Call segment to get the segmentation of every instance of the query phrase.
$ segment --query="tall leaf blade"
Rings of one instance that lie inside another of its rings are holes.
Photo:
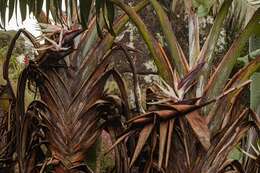
[[[115,14],[114,4],[109,1],[106,0],[106,5],[105,3],[106,9],[107,14],[106,15],[108,28],[109,32],[113,35],[115,35],[115,34],[113,30],[113,26],[112,25],[114,20]]]
[[[0,25],[2,22],[3,27],[2,25],[3,29],[5,26],[5,20],[6,12],[6,8],[2,8],[2,10],[0,12],[1,12],[0,15],[1,19],[0,20]],[[0,5],[2,7],[6,7],[7,5],[7,0],[1,0]]]
[[[193,12],[191,8],[190,10],[189,19],[189,64],[191,68],[196,64],[196,59],[197,61],[200,51],[200,46],[199,29],[199,19],[196,13]]]
[[[243,68],[236,73],[231,79],[225,87],[225,91],[226,90],[237,85],[246,81],[257,71],[260,69],[260,57],[257,57],[256,59],[252,61]],[[232,93],[227,97],[230,98],[231,98],[238,93],[241,89]]]
[[[211,129],[215,132],[215,129],[219,128],[218,125],[219,124],[221,123],[222,119],[220,117],[224,116],[225,110],[229,109],[235,105],[233,105],[237,98],[238,94],[244,89],[242,88],[241,88],[234,91],[228,95],[225,101],[225,103],[224,105],[222,100],[221,100],[216,103],[216,105],[217,109],[211,109],[209,112],[208,116],[208,120],[211,121],[212,117],[217,117],[212,125]],[[253,73],[260,69],[260,57],[258,57],[243,68],[234,75],[231,79],[226,85],[224,89],[225,90],[227,90],[233,87],[237,86],[242,83],[247,82],[245,81],[249,80]],[[225,118],[227,118],[227,115],[225,115]]]
[[[167,121],[160,123],[160,130],[159,145],[159,157],[158,166],[160,170],[162,167],[163,159],[165,159],[164,156],[165,146],[167,142],[167,140],[168,124],[169,124],[168,121]]]
[[[205,43],[204,44],[197,60],[201,62],[203,62],[205,61],[207,65],[203,67],[203,72],[201,77],[199,80],[199,85],[197,91],[197,95],[199,98],[202,94],[207,81],[209,76],[209,72],[211,69],[212,64],[213,60],[213,55],[219,36],[221,30],[223,26],[224,20],[226,17],[228,13],[229,7],[230,7],[233,0],[225,0],[220,9],[216,17],[213,25],[207,38]]]
[[[140,32],[140,33],[148,48],[157,66],[158,70],[161,75],[169,84],[173,81],[170,69],[165,64],[162,53],[159,48],[158,43],[149,31],[143,21],[133,8],[120,1],[116,0],[111,0],[114,4],[122,9],[129,17],[136,26]]]
[[[58,10],[57,5],[58,7],[57,2],[57,1],[50,0],[50,8],[51,16],[52,16],[54,21],[57,22],[58,20]]]
[[[15,2],[17,0],[10,0],[8,1],[9,3],[9,7],[8,5],[9,11],[9,15],[8,19],[10,22],[10,18],[11,19],[13,15]]]
[[[171,59],[170,59],[173,65],[175,66],[180,77],[183,77],[187,72],[189,67],[185,57],[182,55],[184,55],[182,50],[179,45],[176,37],[173,31],[171,24],[167,15],[157,0],[152,0],[150,1],[157,14],[162,30],[165,36],[166,41],[169,47],[169,50],[171,55]]]
[[[165,162],[165,167],[167,168],[168,166],[171,149],[172,139],[174,125],[175,119],[171,119],[169,123],[169,127],[167,139],[166,153]]]
[[[231,47],[224,57],[211,78],[206,87],[205,91],[204,96],[208,98],[212,98],[216,96],[223,90],[224,86],[225,82],[226,83],[238,56],[239,56],[241,51],[251,35],[255,33],[260,31],[260,26],[259,22],[260,18],[260,9],[258,9],[255,13],[246,27],[242,32],[239,37],[235,40],[231,46]]]
[[[47,21],[49,21],[49,17],[50,7],[50,0],[46,0],[46,13]]]
[[[138,141],[136,146],[135,149],[130,165],[130,167],[133,165],[140,153],[144,145],[146,144],[147,140],[151,133],[153,129],[154,125],[155,124],[149,124],[145,126],[142,130],[139,135]]]
[[[27,9],[26,8],[27,0],[21,0],[20,2],[19,0],[20,8],[20,9],[22,21],[24,21],[26,18]]]
[[[199,111],[195,111],[190,113],[186,116],[189,123],[198,139],[201,143],[205,150],[208,150],[211,144],[210,143],[210,132],[208,128],[207,123],[204,117],[201,117],[198,112]]]
[[[87,28],[89,16],[92,4],[92,0],[80,0],[80,15],[81,23],[83,27],[83,28]]]
[[[108,0],[106,4],[107,10],[107,15],[110,26],[111,28],[111,24],[112,25],[114,20],[115,14],[114,4],[109,1]]]
[[[40,15],[40,14],[42,11],[43,4],[43,0],[37,0],[36,5],[36,11],[35,12],[36,16]]]

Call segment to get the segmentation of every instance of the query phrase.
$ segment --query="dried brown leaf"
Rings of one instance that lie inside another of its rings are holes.
[[[164,157],[165,146],[167,142],[167,137],[168,127],[168,123],[169,125],[168,121],[167,121],[160,123],[160,130],[159,145],[159,157],[158,166],[160,170],[162,167],[162,165]]]
[[[145,126],[141,131],[139,135],[138,141],[136,147],[135,146],[135,151],[131,160],[130,166],[131,168],[139,155],[144,145],[146,144],[147,140],[151,133],[153,129],[154,125],[155,124],[149,124]]]
[[[208,150],[211,144],[210,143],[210,132],[208,128],[207,123],[205,118],[199,115],[198,111],[194,111],[190,113],[186,116],[186,117],[191,127],[198,139],[201,143],[205,150]]]

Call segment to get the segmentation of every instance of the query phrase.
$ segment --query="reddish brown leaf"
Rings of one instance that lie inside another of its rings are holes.
[[[191,127],[198,139],[201,143],[205,150],[208,150],[210,146],[210,132],[208,128],[207,123],[205,118],[199,115],[198,111],[194,111],[190,113],[186,116],[186,117]]]
[[[162,164],[164,157],[165,146],[167,141],[167,137],[168,125],[169,124],[167,120],[166,122],[164,122],[160,123],[160,130],[159,145],[159,157],[158,166],[160,170],[162,168]]]
[[[169,157],[171,149],[171,145],[172,139],[173,130],[175,119],[172,119],[171,121],[170,119],[169,126],[167,141],[166,151],[165,164],[165,168],[166,168],[168,167]]]
[[[128,132],[118,138],[114,144],[106,151],[104,155],[108,154],[113,148],[114,150],[114,146],[115,147],[125,139],[131,135],[132,133],[133,132]]]
[[[140,133],[139,136],[137,144],[135,148],[135,151],[132,158],[130,165],[131,168],[132,166],[136,160],[140,153],[143,147],[146,143],[146,142],[152,131],[154,126],[154,124],[149,124],[145,126]]]
[[[200,75],[200,71],[201,71],[205,63],[206,62],[202,62],[198,64],[197,64],[195,68],[194,68],[183,78],[182,78],[178,84],[178,89],[181,89],[179,88],[185,87],[185,89],[189,86],[190,86],[193,81]]]

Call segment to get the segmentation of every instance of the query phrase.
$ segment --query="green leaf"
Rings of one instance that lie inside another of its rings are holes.
[[[257,113],[258,115],[260,112],[260,89],[259,91],[260,85],[260,72],[257,72],[256,74],[255,72],[251,78],[252,81],[250,87],[250,105],[251,109]]]
[[[109,1],[107,1],[106,4],[108,15],[108,19],[110,23],[108,24],[112,25],[113,24],[114,16],[115,18],[115,13],[114,4]]]
[[[163,78],[165,80],[166,80],[170,85],[172,80],[173,82],[173,77],[171,71],[167,65],[166,66],[167,62],[165,62],[163,53],[162,52],[157,41],[152,35],[140,17],[134,10],[133,8],[120,1],[116,0],[109,0],[112,2],[117,6],[123,10],[129,17],[136,26],[137,27],[149,50],[151,55],[153,58],[158,69],[159,73]]]
[[[26,18],[26,15],[27,11],[26,7],[27,1],[25,0],[21,0],[20,2],[19,0],[20,8],[21,16],[23,22]]]
[[[200,5],[197,10],[197,13],[199,17],[202,17],[207,15],[209,11],[210,10],[206,7],[202,5]]]
[[[206,41],[203,46],[203,47],[199,56],[200,60],[205,60],[211,62],[212,62],[212,56],[214,52],[214,49],[217,43],[221,29],[223,28],[223,24],[226,17],[228,13],[229,8],[231,5],[233,0],[225,0],[220,9],[215,19],[212,27]]]
[[[197,12],[198,16],[203,17],[201,16],[205,16],[209,13],[210,9],[216,0],[193,0],[193,6],[197,8]]]
[[[102,33],[102,29],[99,23],[100,17],[101,9],[103,5],[104,1],[100,0],[96,0],[96,7],[95,5],[96,9],[96,21],[98,34],[101,38],[103,34]]]
[[[50,0],[46,0],[46,11],[47,21],[49,21],[49,17],[50,5]]]
[[[6,12],[6,8],[2,8],[0,12],[2,13],[0,15],[1,19],[2,20],[0,20],[3,26],[2,26],[4,29],[5,25],[5,20]],[[7,0],[1,0],[0,5],[2,7],[6,7],[7,5]]]
[[[33,12],[34,14],[35,8],[35,1],[33,0],[28,0],[27,3],[29,7],[29,13]],[[17,3],[16,0],[15,3]]]
[[[81,45],[85,47],[82,48],[82,57],[89,56],[94,56],[97,58],[89,58],[90,61],[89,64],[93,64],[97,63],[96,60],[103,57],[105,53],[106,52],[110,49],[114,41],[115,37],[112,35],[108,33],[106,34],[102,40],[102,49],[97,49],[92,52],[91,48],[92,49],[94,49],[93,44],[97,38],[96,34],[97,34],[98,27],[99,26],[94,23],[90,26],[88,34],[86,36],[85,41]],[[129,20],[129,16],[125,14],[121,16],[115,22],[113,26],[113,30],[118,34],[122,31],[122,29]],[[143,0],[139,2],[133,9],[137,12],[141,11],[148,3],[147,0]],[[90,71],[95,70],[92,68],[96,67],[93,65],[91,66],[90,67]]]
[[[92,4],[92,0],[81,0],[80,3],[80,13],[81,23],[83,28],[87,28],[89,16]]]
[[[42,12],[43,0],[37,0],[36,12],[37,16]]]
[[[107,29],[109,30],[109,26],[107,16],[106,0],[105,0],[103,4],[102,2],[102,8],[101,6],[102,11],[102,15],[104,23]]]
[[[171,58],[170,60],[172,64],[176,67],[177,71],[180,76],[180,77],[184,77],[188,70],[188,63],[186,62],[186,58],[182,55],[184,55],[182,50],[180,47],[176,37],[173,31],[171,24],[167,15],[160,4],[159,4],[157,0],[150,0],[151,3],[154,9],[155,10],[161,26],[161,28],[165,37],[166,42],[168,45],[169,50],[170,52]]]
[[[113,32],[113,27],[112,27],[115,15],[115,13],[114,4],[107,0],[105,1],[106,3],[106,8],[108,23],[108,30],[109,30],[111,34],[115,35],[114,30]]]
[[[8,19],[10,22],[10,18],[11,19],[13,15],[15,2],[17,0],[9,0],[9,15]]]
[[[252,75],[254,73],[260,69],[260,57],[259,57],[254,60],[253,60],[248,64],[237,72],[231,79],[225,87],[225,91],[226,90],[239,84],[244,82],[249,79]]]
[[[74,8],[74,6],[73,2],[74,4],[73,0],[69,0],[69,4],[67,5],[70,7],[68,7],[70,11],[70,18],[72,21],[70,22],[76,22],[72,20],[76,19],[73,15],[78,13],[76,10],[76,12],[74,11],[78,8]]]
[[[200,62],[206,62],[207,65],[204,66],[202,72],[202,76],[199,83],[200,85],[197,90],[197,93],[203,93],[204,87],[204,85],[206,85],[207,80],[209,77],[210,72],[212,69],[213,56],[219,36],[220,32],[223,27],[223,24],[226,17],[228,13],[229,7],[230,7],[233,0],[225,0],[222,5],[216,17],[213,25],[208,36],[207,37],[206,41],[203,46],[200,52],[199,56],[197,60]],[[202,95],[196,95],[199,97]]]
[[[258,9],[255,13],[246,27],[241,33],[239,37],[235,40],[217,68],[207,85],[205,91],[204,96],[208,98],[213,98],[221,93],[221,92],[224,88],[225,84],[226,83],[233,68],[237,59],[239,56],[244,46],[247,42],[250,36],[254,34],[256,32],[260,30],[260,26],[259,22],[260,18],[260,9]]]

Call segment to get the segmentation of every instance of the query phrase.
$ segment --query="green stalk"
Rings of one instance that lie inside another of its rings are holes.
[[[260,72],[257,72],[253,74],[251,78],[252,82],[250,88],[250,108],[258,114],[256,115],[260,115],[260,89],[259,91],[260,85]]]
[[[164,37],[169,48],[171,59],[170,59],[172,63],[176,69],[180,77],[184,77],[186,73],[187,75],[188,69],[188,63],[187,63],[182,50],[179,45],[176,37],[173,31],[171,24],[167,15],[157,0],[150,0],[151,3],[156,13],[161,26],[162,31],[165,37]]]
[[[204,90],[204,88],[209,77],[210,71],[212,68],[213,56],[214,50],[216,46],[219,36],[221,30],[223,26],[224,21],[227,15],[229,7],[230,7],[233,0],[225,0],[220,9],[217,15],[213,25],[207,38],[206,41],[203,46],[198,58],[196,59],[199,61],[204,61],[207,63],[206,64],[203,69],[202,74],[199,80],[198,85],[197,91],[197,95],[199,98],[202,94]]]
[[[258,114],[256,115],[260,115],[260,89],[259,91],[260,85],[260,73],[259,71],[255,73],[254,73],[251,78],[252,82],[250,88],[250,108]],[[260,41],[260,37],[258,36],[254,36],[250,38],[249,43],[249,55],[252,56],[258,48],[258,53],[259,51]],[[259,65],[260,67],[260,62]]]
[[[256,72],[251,76],[252,83],[251,81],[250,88],[250,108],[255,112],[259,119],[260,111],[260,89],[259,91],[260,85],[260,71]],[[249,41],[249,53],[251,56],[251,52],[252,52],[259,48],[260,44],[260,37],[254,36],[252,36]],[[248,146],[250,146],[250,144],[255,144],[259,138],[259,137],[254,130],[250,130],[249,132],[248,139],[247,144],[248,142]],[[255,163],[254,161],[250,160],[248,160],[248,166],[246,167],[246,171],[248,172],[252,172],[251,168],[254,167]],[[254,152],[251,147],[248,147],[247,150],[248,153],[254,153]],[[260,66],[260,63],[259,64]]]
[[[170,84],[173,82],[172,77],[169,68],[165,62],[164,59],[163,55],[160,51],[157,41],[152,37],[152,34],[151,34],[142,20],[132,7],[129,6],[125,4],[119,0],[109,0],[112,2],[124,11],[129,17],[134,24],[135,24],[144,40],[154,60],[160,74],[163,78],[165,80]]]

